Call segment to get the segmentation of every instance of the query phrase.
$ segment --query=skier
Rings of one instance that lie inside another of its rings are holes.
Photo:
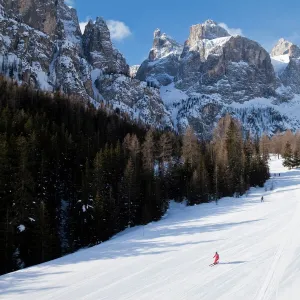
[[[215,265],[219,263],[219,256],[218,252],[216,252],[213,258],[215,258],[213,265]]]
[[[264,202],[264,197],[262,195],[261,200],[261,202]]]

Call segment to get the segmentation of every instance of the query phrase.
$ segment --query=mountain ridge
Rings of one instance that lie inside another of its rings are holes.
[[[269,99],[270,104],[278,104],[278,113],[281,114],[280,102],[293,103],[294,94],[300,94],[300,61],[297,56],[297,47],[289,44],[277,47],[277,54],[280,48],[290,53],[288,63],[280,61],[277,56],[273,59],[258,43],[241,36],[232,36],[224,28],[214,21],[210,20],[191,26],[188,40],[182,45],[158,29],[154,31],[153,44],[148,57],[139,67],[130,68],[122,54],[113,46],[106,22],[100,17],[88,23],[83,34],[81,33],[76,10],[67,6],[63,0],[32,1],[9,0],[0,2],[0,53],[1,73],[21,83],[30,84],[33,88],[51,91],[59,90],[67,94],[73,94],[87,101],[91,101],[97,106],[102,100],[128,113],[134,119],[140,119],[147,124],[157,127],[166,127],[182,131],[189,125],[195,128],[199,136],[209,136],[219,117],[227,111],[227,106],[259,98]],[[183,100],[203,97],[212,100],[205,103],[204,107],[192,101],[183,104],[183,108],[189,106],[187,115],[178,114],[179,110],[168,104]],[[214,118],[209,117],[205,122],[209,124],[206,131],[197,131],[204,118],[203,111],[209,107],[215,107]],[[286,120],[285,126],[277,126],[275,130],[284,130],[288,128],[295,130],[294,121],[289,121],[290,116],[281,115]],[[36,15],[36,8],[42,13]],[[192,111],[193,119],[189,117]]]

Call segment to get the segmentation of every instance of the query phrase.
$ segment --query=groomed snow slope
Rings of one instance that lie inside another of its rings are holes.
[[[130,229],[118,235],[110,241],[89,249],[81,251],[54,261],[0,277],[0,299],[78,299],[125,300],[134,299],[185,300],[247,299],[264,300],[268,299],[297,300],[300,294],[300,170],[287,170],[282,167],[281,161],[274,158],[271,162],[271,172],[281,173],[281,177],[273,177],[266,183],[267,191],[263,188],[252,189],[249,195],[238,199],[226,198],[219,201],[217,205],[213,203],[192,207],[185,207],[179,204],[172,204],[165,218],[159,222]],[[220,265],[208,267],[216,250],[220,255]],[[265,199],[264,204],[259,201],[263,194]]]

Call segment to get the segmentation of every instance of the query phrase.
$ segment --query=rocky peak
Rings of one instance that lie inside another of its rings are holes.
[[[156,29],[154,32],[154,39],[160,38],[161,34],[161,30],[160,29]]]
[[[192,45],[196,43],[200,40],[206,39],[211,40],[217,38],[230,36],[230,34],[222,27],[212,20],[207,20],[202,24],[198,24],[191,26],[190,30],[190,34],[188,40],[188,45]]]
[[[171,54],[178,55],[180,55],[184,46],[181,45],[173,39],[164,33],[163,32],[162,34],[160,29],[156,29],[154,32],[154,39],[152,48],[150,51],[149,56],[149,60],[152,61],[165,57]]]
[[[271,56],[274,57],[274,56],[287,55],[292,58],[296,58],[300,57],[300,48],[296,45],[282,38],[281,38],[274,47],[271,52]]]
[[[86,26],[82,41],[84,53],[88,60],[91,65],[95,68],[101,69],[107,73],[120,73],[128,75],[129,73],[129,67],[126,62],[124,57],[115,49],[113,47],[110,36],[110,32],[106,23],[103,18],[97,17],[96,22],[90,21]]]

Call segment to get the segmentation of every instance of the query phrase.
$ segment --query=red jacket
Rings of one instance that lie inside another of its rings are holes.
[[[215,258],[215,261],[218,261],[219,259],[219,255],[220,254],[216,253],[213,258]]]

